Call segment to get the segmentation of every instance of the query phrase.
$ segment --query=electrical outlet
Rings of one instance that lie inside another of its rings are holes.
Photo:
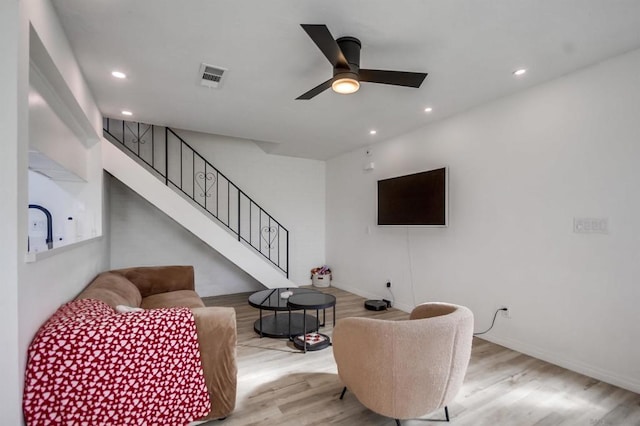
[[[509,319],[511,319],[511,311],[509,307],[504,305],[500,308],[502,309],[500,312],[502,317]]]
[[[574,233],[579,233],[594,234],[592,233],[608,234],[608,218],[574,218]]]
[[[387,288],[390,288],[391,286],[391,280],[387,280],[386,285]]]

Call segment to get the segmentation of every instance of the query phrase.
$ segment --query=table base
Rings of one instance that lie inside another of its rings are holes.
[[[284,312],[273,315],[262,316],[262,328],[261,330],[260,318],[254,322],[254,331],[259,334],[265,337],[276,338],[289,338],[289,314]],[[312,332],[318,330],[319,326],[318,319],[311,315],[306,315],[306,331],[303,331],[304,315],[300,313],[291,313],[291,335],[297,335]]]

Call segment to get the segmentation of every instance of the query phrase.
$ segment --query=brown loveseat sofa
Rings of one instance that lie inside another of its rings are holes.
[[[194,315],[199,343],[203,370],[212,408],[210,413],[200,420],[214,419],[225,417],[231,413],[235,407],[237,379],[236,350],[237,337],[235,311],[233,308],[219,307],[205,307],[201,299],[194,290],[194,271],[192,266],[164,266],[160,267],[140,267],[108,271],[97,276],[76,299],[99,299],[115,308],[118,304],[147,309],[174,307],[189,307]]]

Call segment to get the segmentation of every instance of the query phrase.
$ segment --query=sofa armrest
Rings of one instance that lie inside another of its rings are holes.
[[[203,308],[191,308],[195,319],[205,380],[211,401],[212,410],[203,420],[219,418],[228,416],[235,409],[237,380],[236,347],[237,341],[236,318],[235,309],[227,307],[201,307]]]
[[[124,276],[137,287],[141,294],[142,298],[155,294],[179,290],[194,290],[194,271],[193,266],[155,266],[153,267],[138,267],[114,270],[110,272]]]

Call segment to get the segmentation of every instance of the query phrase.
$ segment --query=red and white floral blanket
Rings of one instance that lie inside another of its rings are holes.
[[[183,425],[207,415],[211,407],[202,369],[194,318],[189,308],[154,309],[142,312],[119,314],[102,301],[84,299],[71,302],[61,307],[40,329],[29,347],[23,401],[25,419],[28,425]]]

